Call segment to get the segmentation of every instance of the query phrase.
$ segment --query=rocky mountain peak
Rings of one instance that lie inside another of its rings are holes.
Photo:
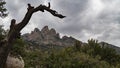
[[[54,45],[63,46],[67,46],[74,45],[74,43],[76,40],[77,39],[72,39],[69,37],[65,36],[62,38],[60,38],[59,33],[57,33],[55,29],[51,28],[50,30],[48,27],[49,26],[46,26],[42,28],[41,31],[37,28],[33,29],[35,30],[33,31],[29,34],[24,34],[23,39],[27,40],[25,41],[29,41],[33,42],[33,41],[38,44],[41,45],[50,45],[48,44],[52,45],[50,44]]]
[[[41,32],[45,32],[50,30],[49,29],[48,26],[44,26],[41,30]]]
[[[52,28],[51,30],[50,28],[50,34],[56,34],[56,30]]]
[[[40,31],[37,27],[36,29],[35,27],[34,32],[40,32]]]
[[[68,38],[67,36],[63,36],[62,39],[64,40]]]

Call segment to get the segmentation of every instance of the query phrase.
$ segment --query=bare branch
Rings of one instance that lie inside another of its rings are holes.
[[[63,14],[58,14],[58,12],[52,9],[50,9],[50,3],[48,3],[48,7],[44,5],[39,5],[39,6],[35,8],[29,4],[28,5],[28,10],[25,16],[22,21],[18,24],[18,27],[17,25],[19,32],[24,26],[25,28],[25,24],[26,26],[29,21],[33,13],[38,12],[39,11],[44,12],[44,10],[48,11],[49,12],[54,16],[62,19],[63,18],[67,17],[62,15]]]
[[[58,14],[58,12],[52,9],[50,9],[50,3],[48,3],[48,7],[44,5],[41,5],[35,8],[34,11],[35,12],[40,11],[44,12],[44,10],[48,11],[49,12],[54,16],[61,18],[65,18],[66,16],[61,15],[63,14]]]

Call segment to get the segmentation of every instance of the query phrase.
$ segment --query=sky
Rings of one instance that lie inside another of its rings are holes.
[[[51,15],[50,13],[46,12],[43,13],[41,12],[34,13],[29,23],[21,32],[22,34],[26,33],[30,33],[32,31],[37,27],[37,28],[42,29],[45,25],[49,26],[49,28],[53,28],[57,30],[56,31],[60,33],[61,36],[66,35],[71,36],[82,41],[87,42],[88,39],[92,38],[96,39],[100,41],[104,41],[109,43],[120,47],[120,6],[120,0],[5,0],[6,2],[6,8],[7,8],[9,13],[7,17],[3,19],[1,17],[0,20],[0,25],[3,24],[5,29],[9,29],[9,27],[11,19],[16,19],[18,23],[22,20],[24,16],[27,11],[27,4],[29,3],[35,7],[40,5],[41,4],[47,5],[48,2],[51,2],[51,8],[68,17],[64,18],[65,19],[60,19]]]

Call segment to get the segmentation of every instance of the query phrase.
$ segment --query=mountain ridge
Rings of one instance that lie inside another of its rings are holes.
[[[42,28],[41,31],[37,28],[33,29],[35,30],[30,33],[25,34],[21,37],[25,40],[28,41],[32,41],[33,43],[33,41],[37,43],[43,45],[41,44],[45,45],[49,44],[61,46],[72,46],[76,43],[75,42],[77,39],[74,38],[70,36],[71,37],[65,36],[64,35],[61,39],[59,33],[57,33],[55,29],[51,28],[50,30],[48,27],[49,26],[46,26]]]
[[[73,45],[77,42],[76,41],[80,41],[78,40],[76,39],[70,36],[71,37],[65,36],[64,35],[61,39],[59,33],[57,32],[56,31],[54,28],[49,29],[48,26],[44,26],[40,31],[38,28],[33,29],[35,30],[30,32],[32,33],[27,33],[23,35],[22,36],[23,39],[33,45],[40,45],[38,46],[45,48],[43,47],[50,48],[51,45],[54,45],[56,47],[62,47],[75,46]],[[118,47],[114,45],[104,42],[100,42],[98,43],[102,46],[105,45],[105,46],[115,49],[119,54],[120,52],[120,47]],[[79,42],[83,43],[81,44],[83,45],[85,44],[81,41]]]

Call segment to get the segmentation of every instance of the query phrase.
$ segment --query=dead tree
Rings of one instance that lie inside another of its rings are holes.
[[[31,18],[31,17],[33,14],[34,13],[40,11],[42,12],[47,11],[53,15],[54,16],[60,18],[64,18],[66,17],[61,14],[58,14],[58,12],[50,8],[50,4],[49,2],[49,6],[42,5],[42,4],[35,8],[32,6],[30,5],[32,4],[28,4],[27,12],[26,13],[23,19],[20,23],[16,24],[16,20],[14,19],[11,20],[10,30],[8,34],[4,40],[0,41],[0,68],[5,68],[5,66],[7,58],[8,55],[11,50],[13,44],[16,39],[20,38],[20,32],[28,23]]]

